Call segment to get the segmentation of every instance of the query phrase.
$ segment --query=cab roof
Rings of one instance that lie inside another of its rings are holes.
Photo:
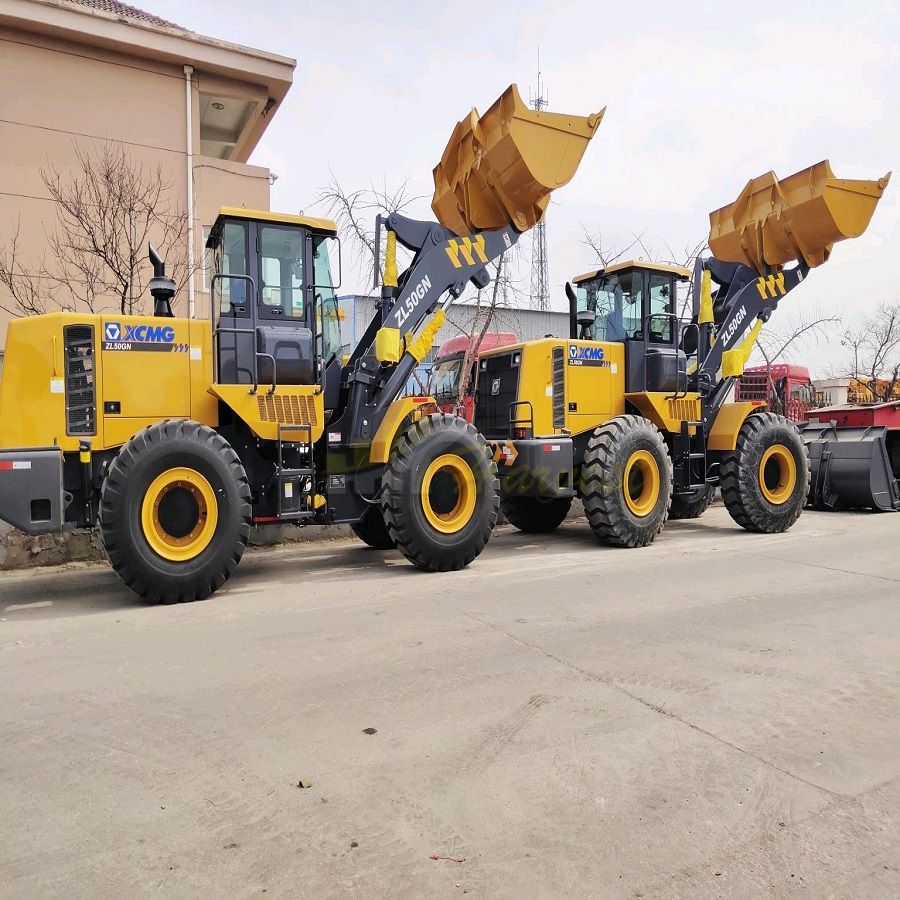
[[[231,207],[221,207],[214,225],[210,233],[210,240],[219,230],[221,221],[227,218],[237,218],[262,222],[303,226],[321,232],[332,234],[337,234],[337,227],[335,222],[329,219],[251,209]]]
[[[689,279],[691,275],[691,270],[684,267],[665,263],[660,263],[643,260],[630,260],[610,265],[602,269],[598,269],[578,276],[572,279],[573,283],[578,284],[591,280],[602,274],[611,274],[633,268],[676,275],[678,279]]]

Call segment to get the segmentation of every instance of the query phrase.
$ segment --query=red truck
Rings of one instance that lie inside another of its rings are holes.
[[[444,342],[438,350],[429,380],[429,392],[434,398],[440,410],[444,412],[453,412],[457,407],[460,382],[466,353],[472,343],[471,339],[464,334]],[[476,351],[485,351],[515,343],[520,339],[514,332],[486,332]],[[474,398],[477,352],[470,357],[471,369],[466,395],[462,400],[462,414],[468,422],[472,422],[474,409]]]
[[[815,407],[815,391],[811,381],[809,370],[804,366],[789,364],[774,364],[768,372],[766,366],[747,367],[737,380],[735,386],[735,401],[751,401],[756,400],[765,402],[770,410],[783,415],[792,421],[799,422],[804,421],[806,413]]]

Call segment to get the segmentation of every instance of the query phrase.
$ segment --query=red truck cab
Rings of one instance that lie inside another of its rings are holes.
[[[766,366],[747,367],[735,383],[735,401],[764,401],[771,411],[779,413],[796,422],[804,421],[805,412],[815,407],[815,393],[811,380],[809,370],[804,366],[789,364],[774,364],[768,372]]]
[[[444,412],[453,412],[457,409],[458,394],[466,352],[472,344],[471,339],[464,334],[444,342],[438,350],[429,380],[429,392],[434,398],[440,410]],[[478,351],[485,351],[515,343],[520,339],[514,332],[486,332],[478,347]],[[472,422],[474,411],[474,396],[477,353],[471,355],[471,368],[466,396],[462,398],[462,413],[467,422]]]

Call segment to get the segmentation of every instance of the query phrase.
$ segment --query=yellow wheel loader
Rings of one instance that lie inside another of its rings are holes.
[[[337,242],[334,222],[312,218],[223,207],[207,242],[213,261],[210,320],[172,318],[173,283],[152,247],[154,316],[59,313],[14,320],[9,327],[0,397],[0,518],[32,534],[98,526],[111,564],[127,585],[148,601],[179,602],[205,598],[224,583],[241,559],[253,523],[349,523],[367,544],[396,548],[418,567],[429,570],[459,569],[480,555],[498,515],[497,472],[483,437],[461,418],[428,412],[431,398],[403,396],[411,372],[429,350],[447,308],[471,281],[483,288],[489,281],[487,267],[542,216],[552,190],[570,181],[603,114],[582,117],[530,111],[512,85],[481,118],[475,110],[456,129],[435,172],[434,211],[440,222],[417,221],[395,214],[378,223],[386,244],[381,308],[345,362],[329,247]],[[397,274],[396,243],[413,253],[408,269]]]
[[[717,484],[733,520],[751,532],[784,532],[798,519],[807,497],[810,467],[805,443],[793,423],[766,410],[763,403],[727,401],[734,379],[741,374],[762,326],[788,294],[829,257],[834,242],[862,235],[889,180],[853,181],[835,179],[826,161],[780,181],[771,172],[751,181],[734,203],[712,213],[709,246],[714,256],[699,259],[694,270],[646,262],[623,262],[580,276],[567,286],[570,308],[570,339],[546,338],[481,353],[474,424],[491,442],[499,469],[503,511],[511,523],[524,532],[550,532],[563,521],[574,497],[580,495],[591,527],[600,540],[616,546],[637,547],[652,543],[669,518],[696,518],[707,508]],[[693,278],[693,315],[685,322],[679,316],[678,287]]]

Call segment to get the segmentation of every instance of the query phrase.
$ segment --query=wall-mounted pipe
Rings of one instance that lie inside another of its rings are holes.
[[[185,83],[186,142],[187,226],[188,314],[191,319],[195,318],[195,297],[194,284],[195,280],[194,219],[193,153],[192,96],[192,78],[193,70],[192,66],[184,65]]]

